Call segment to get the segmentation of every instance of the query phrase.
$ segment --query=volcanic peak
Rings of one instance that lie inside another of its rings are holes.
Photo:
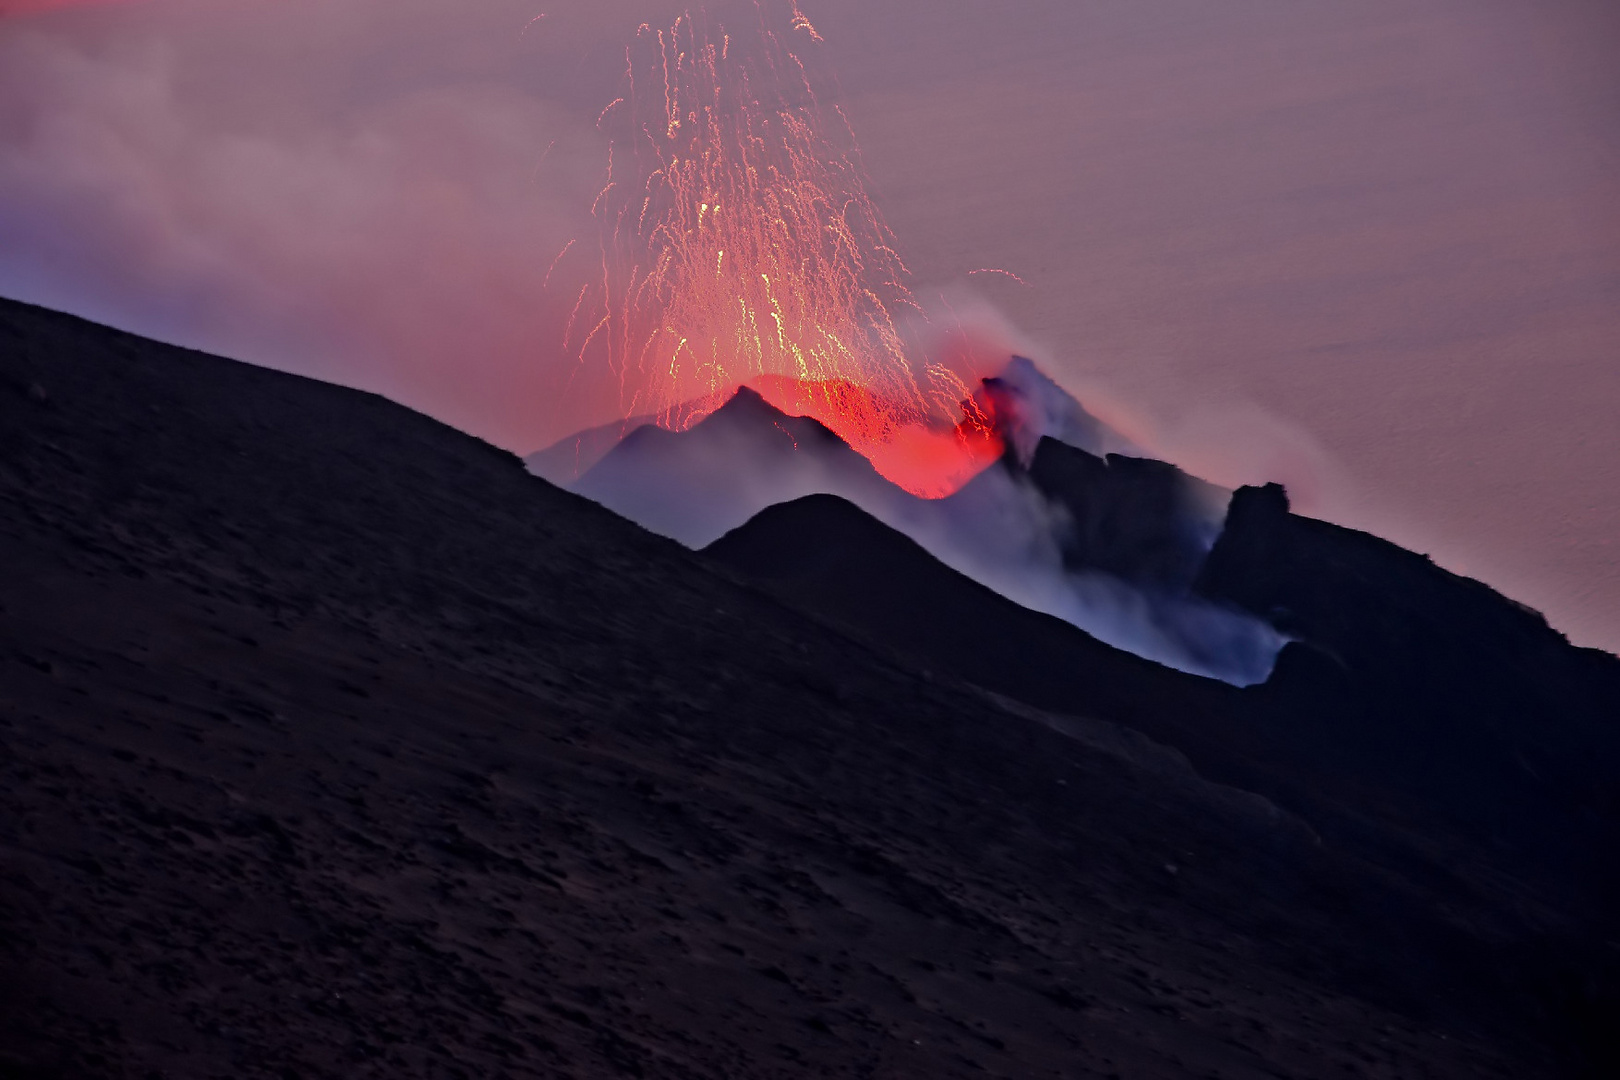
[[[744,386],[720,408],[686,431],[676,433],[649,423],[629,434],[574,485],[572,489],[653,530],[695,548],[707,544],[770,504],[820,491],[835,491],[868,506],[895,505],[912,497],[880,476],[871,464],[828,428],[812,418],[787,415]]]
[[[768,424],[787,437],[795,450],[801,449],[801,441],[813,447],[825,447],[833,454],[850,454],[865,461],[846,441],[814,417],[791,415],[773,405],[753,388],[744,385],[739,387],[729,400],[692,429],[725,429],[750,432],[756,429],[763,431],[763,425]]]

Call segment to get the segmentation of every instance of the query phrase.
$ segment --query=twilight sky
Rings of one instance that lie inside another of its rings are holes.
[[[1384,534],[1541,609],[1577,642],[1620,650],[1620,71],[1620,11],[1599,0],[891,0],[802,0],[825,43],[811,46],[859,136],[874,196],[897,234],[920,296],[978,294],[1049,371],[1190,468],[1227,483],[1273,477],[1290,482],[1302,510]],[[107,3],[0,0],[0,292],[243,359],[376,390],[520,452],[605,417],[604,387],[568,365],[556,347],[567,303],[545,273],[563,242],[585,235],[607,148],[593,121],[618,91],[625,44],[641,21],[667,25],[682,5],[651,0],[129,0]],[[1030,285],[968,271],[984,267],[1013,270]]]

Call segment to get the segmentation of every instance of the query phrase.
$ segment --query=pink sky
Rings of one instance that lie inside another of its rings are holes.
[[[128,0],[0,0],[0,15],[17,15],[41,12],[53,9],[111,3],[122,3]]]
[[[1538,606],[1577,641],[1620,649],[1620,198],[1620,15],[1586,0],[1373,0],[1336,4],[1265,0],[1108,0],[1020,3],[803,1],[862,147],[876,195],[923,290],[972,287],[1061,380],[1150,427],[1160,449],[1224,480],[1276,475],[1294,485],[1306,510],[1385,534]],[[0,18],[0,291],[250,360],[374,388],[516,450],[530,450],[605,407],[590,382],[554,356],[555,304],[540,285],[556,247],[584,230],[605,150],[592,120],[616,91],[624,41],[639,21],[669,21],[680,5],[638,0],[559,4],[506,0],[145,0]],[[1017,272],[1030,286],[967,271],[988,265]]]

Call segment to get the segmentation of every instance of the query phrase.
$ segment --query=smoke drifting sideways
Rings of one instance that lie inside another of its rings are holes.
[[[947,564],[1021,605],[1060,618],[1117,647],[1177,669],[1242,686],[1264,682],[1287,638],[1259,619],[1198,597],[1191,589],[1199,568],[1221,532],[1231,491],[1167,466],[1129,470],[1149,452],[1090,412],[1027,359],[1015,356],[997,378],[985,381],[999,425],[1023,469],[991,467],[951,499],[936,504],[918,520],[893,523]],[[1070,489],[1043,476],[1037,455],[1060,456],[1057,446],[1040,446],[1044,439],[1085,453],[1079,460],[1126,476],[1121,481]]]
[[[609,415],[618,391],[584,372],[565,403],[555,391],[573,375],[557,352],[567,305],[546,291],[547,260],[570,237],[586,235],[606,145],[593,125],[600,89],[576,71],[580,41],[557,44],[538,28],[525,32],[534,6],[509,0],[478,4],[217,0],[145,0],[67,8],[0,19],[0,292],[183,345],[378,392],[501,445],[523,450],[578,426],[581,414]]]

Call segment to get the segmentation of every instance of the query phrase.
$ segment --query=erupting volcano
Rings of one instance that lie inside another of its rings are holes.
[[[816,418],[868,458],[883,475],[918,496],[947,496],[1001,452],[1001,439],[968,388],[982,374],[928,356],[905,331],[903,316],[923,317],[892,235],[867,192],[853,135],[840,109],[822,107],[801,57],[761,19],[752,33],[736,38],[707,16],[686,14],[664,29],[643,24],[626,52],[625,93],[604,108],[597,125],[612,135],[606,181],[591,210],[600,224],[599,265],[579,287],[564,334],[564,348],[581,366],[603,364],[618,378],[623,416],[655,414],[661,426],[682,431],[721,405],[739,385],[750,385],[782,412]],[[795,4],[790,32],[813,44],[822,38]],[[573,242],[558,255],[558,264],[578,248]]]
[[[564,334],[567,352],[581,367],[602,365],[618,379],[622,422],[577,433],[528,458],[530,469],[688,547],[704,548],[772,506],[819,493],[844,497],[967,577],[1024,607],[1053,615],[1119,647],[1179,669],[1245,686],[1265,679],[1284,640],[1271,626],[1190,593],[1198,566],[1218,534],[1226,493],[1160,463],[1130,464],[1111,455],[1137,451],[1025,359],[984,347],[959,325],[939,334],[907,286],[908,270],[866,188],[848,119],[817,99],[806,64],[761,19],[745,44],[712,21],[687,14],[665,30],[643,24],[625,57],[625,93],[604,108],[597,125],[611,130],[607,177],[591,208],[600,229],[599,262],[578,288]],[[789,33],[814,44],[822,38],[795,5]],[[559,253],[554,273],[576,245]]]

